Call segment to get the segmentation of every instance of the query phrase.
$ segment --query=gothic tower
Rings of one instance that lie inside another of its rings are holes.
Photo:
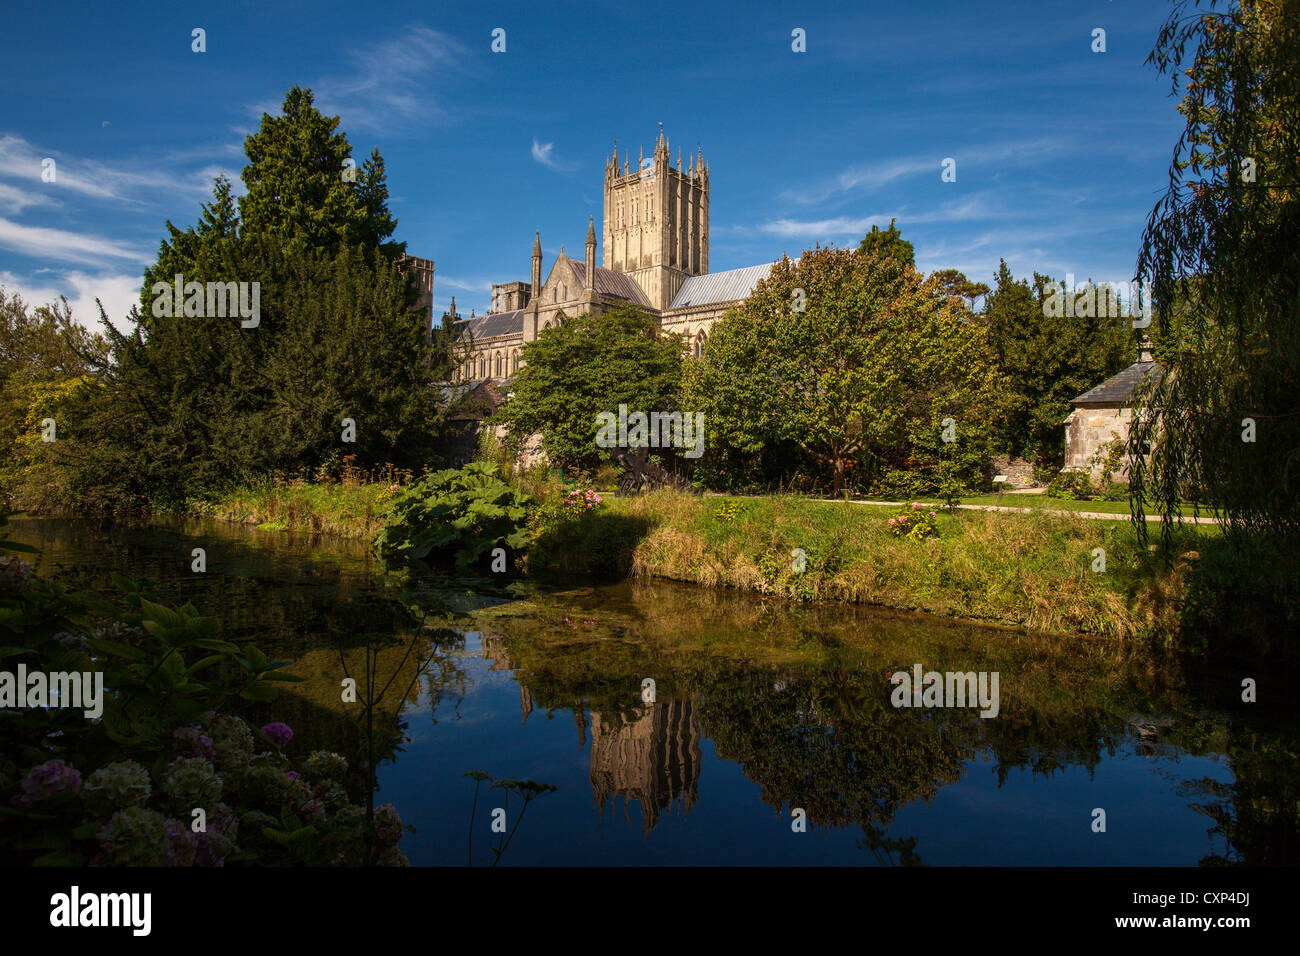
[[[620,172],[617,146],[606,166],[604,190],[603,267],[632,276],[645,293],[654,309],[665,309],[688,276],[708,273],[708,235],[709,181],[708,168],[699,154],[684,169],[679,151],[676,169],[671,166],[668,141],[661,129],[651,158],[647,161],[642,153],[637,169],[629,170],[630,156],[626,158]]]

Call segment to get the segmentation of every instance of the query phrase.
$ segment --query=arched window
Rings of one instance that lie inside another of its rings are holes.
[[[693,353],[695,357],[699,358],[703,357],[707,340],[707,336],[704,330],[700,330],[694,341],[693,349]]]
[[[517,373],[518,369],[519,354],[516,349],[511,356],[511,374]]]
[[[495,356],[494,367],[494,371],[495,377],[502,377],[502,359],[500,353]]]

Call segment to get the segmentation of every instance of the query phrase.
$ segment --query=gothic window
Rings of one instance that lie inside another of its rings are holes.
[[[518,350],[512,352],[511,359],[511,374],[517,373],[518,369]]]
[[[498,353],[495,357],[495,377],[501,378],[502,374],[502,356]]]
[[[701,330],[696,337],[694,342],[693,351],[694,356],[698,358],[703,358],[707,337],[705,332]]]

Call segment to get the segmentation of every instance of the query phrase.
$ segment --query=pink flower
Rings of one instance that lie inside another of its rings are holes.
[[[924,506],[918,502],[913,502],[910,507],[914,510],[923,510]]]
[[[285,723],[276,721],[263,726],[261,730],[277,748],[282,749],[289,741],[293,736],[293,731]]]

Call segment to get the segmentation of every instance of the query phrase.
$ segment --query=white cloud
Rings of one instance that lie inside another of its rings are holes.
[[[886,229],[892,220],[897,220],[896,227],[903,231],[909,226],[924,223],[942,223],[986,220],[997,214],[988,204],[984,196],[976,194],[957,201],[943,203],[931,210],[921,213],[908,213],[905,208],[886,214],[876,214],[858,217],[842,216],[813,220],[782,218],[768,221],[750,229],[739,227],[738,232],[753,232],[787,238],[816,239],[850,236],[861,238],[875,225]]]
[[[10,213],[19,213],[25,208],[32,206],[45,206],[52,205],[56,202],[48,195],[38,192],[31,192],[0,182],[0,209]]]
[[[27,256],[74,262],[85,265],[88,260],[98,264],[116,260],[124,260],[144,265],[153,260],[143,252],[123,241],[53,228],[25,226],[0,217],[0,247],[7,247]]]
[[[94,199],[143,204],[147,201],[156,202],[159,191],[167,191],[191,198],[210,195],[211,179],[206,176],[207,169],[186,173],[177,172],[176,165],[196,158],[230,154],[230,148],[219,146],[205,147],[165,156],[162,165],[155,160],[147,162],[128,159],[110,163],[73,157],[59,151],[38,149],[21,136],[6,134],[0,137],[0,176],[20,182],[30,182],[48,196],[66,191]],[[55,181],[50,183],[42,182],[43,162],[47,157],[55,160]]]
[[[124,334],[130,330],[132,324],[126,318],[132,306],[138,305],[143,274],[126,275],[110,273],[90,274],[78,271],[71,271],[54,275],[51,270],[43,270],[32,276],[18,276],[6,271],[0,271],[0,284],[10,291],[17,291],[32,308],[56,302],[61,295],[67,297],[75,321],[91,330],[104,331],[95,299],[99,298],[113,326]]]
[[[1048,156],[1065,152],[1069,147],[1065,138],[1039,138],[1030,140],[1007,141],[991,145],[968,147],[955,143],[947,153],[918,155],[881,165],[859,165],[848,167],[832,178],[802,189],[786,191],[782,198],[804,204],[816,204],[838,196],[857,192],[868,193],[903,178],[920,175],[932,176],[938,183],[943,159],[950,157],[957,161],[959,178],[967,167],[999,163],[1009,168],[1037,162]]]
[[[316,107],[326,115],[339,115],[344,121],[341,126],[348,131],[363,130],[391,135],[405,128],[415,128],[446,119],[452,114],[430,90],[430,78],[437,73],[464,68],[470,62],[468,49],[451,35],[422,26],[408,25],[393,39],[373,43],[351,54],[353,69],[350,73],[322,77],[311,87]],[[250,107],[251,114],[259,120],[263,113],[279,115],[283,100],[267,100]]]
[[[554,143],[541,143],[534,137],[531,149],[531,157],[540,164],[560,172],[568,172],[576,168],[575,164],[560,160],[554,153]]]

